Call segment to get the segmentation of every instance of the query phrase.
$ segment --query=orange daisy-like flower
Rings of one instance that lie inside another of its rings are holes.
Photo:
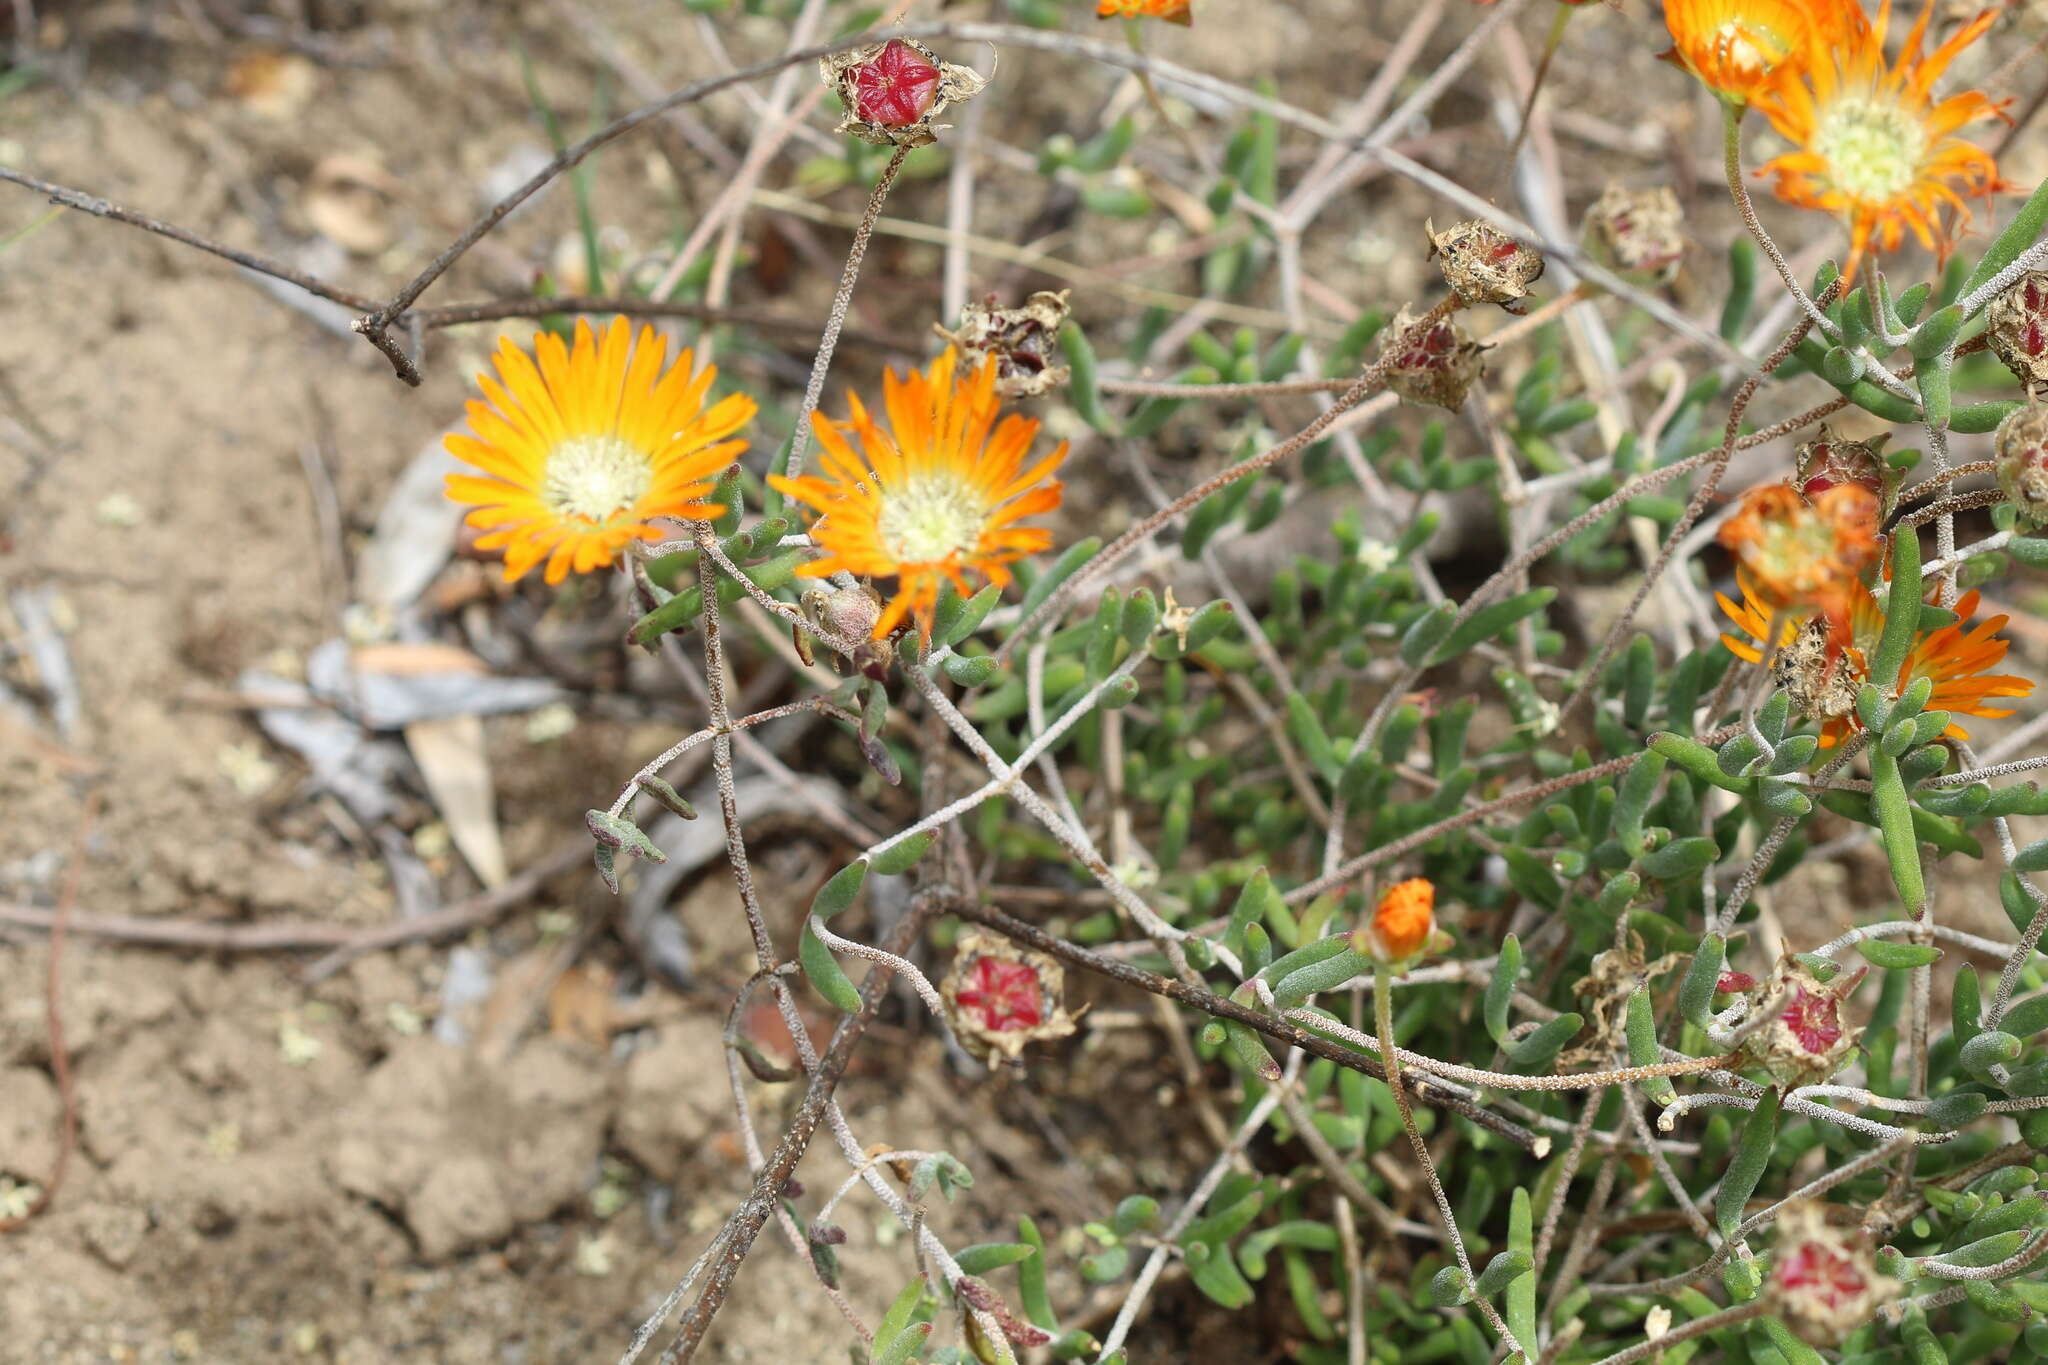
[[[1896,251],[1909,229],[1921,244],[1945,259],[1953,240],[1952,224],[1944,221],[1943,208],[1953,208],[1959,221],[1971,216],[1962,195],[1987,195],[2002,188],[1993,156],[1954,133],[1973,122],[2004,118],[2002,103],[1972,89],[1936,102],[1931,89],[1957,55],[1990,28],[1995,14],[1987,9],[1930,54],[1922,49],[1934,5],[1924,5],[1894,65],[1884,55],[1891,0],[1884,0],[1874,23],[1852,2],[1837,0],[1819,51],[1801,71],[1783,71],[1757,103],[1776,130],[1800,149],[1765,164],[1757,174],[1775,176],[1774,191],[1787,202],[1836,214],[1848,223],[1852,243],[1843,275],[1845,288],[1868,250]]]
[[[956,374],[957,353],[950,347],[924,371],[884,375],[885,428],[874,420],[856,395],[849,394],[850,418],[843,424],[812,414],[824,475],[769,478],[770,485],[821,513],[810,527],[811,539],[824,553],[797,570],[804,577],[825,577],[842,571],[864,577],[895,576],[899,584],[873,628],[874,638],[885,638],[909,614],[928,636],[941,582],[949,581],[964,595],[973,592],[969,572],[1000,586],[1010,583],[1009,563],[1050,546],[1050,531],[1015,523],[1059,506],[1064,488],[1049,476],[1066,457],[1067,443],[1025,468],[1040,423],[1012,414],[997,424],[996,365],[991,357],[967,374]],[[858,437],[862,453],[857,455],[847,437]]]
[[[735,394],[705,408],[716,368],[694,370],[688,349],[664,372],[667,342],[647,326],[633,342],[628,322],[615,317],[599,341],[586,321],[577,321],[573,348],[552,332],[535,335],[532,357],[504,337],[493,360],[498,377],[477,376],[487,401],[470,400],[466,411],[474,435],[456,433],[444,438],[447,451],[485,475],[450,475],[447,496],[474,508],[465,521],[487,531],[476,543],[480,549],[504,549],[506,579],[515,581],[545,560],[546,582],[605,567],[631,541],[659,539],[654,517],[709,519],[725,509],[700,501],[748,442],[731,438],[758,410],[752,398]]]
[[[1769,88],[1780,71],[1801,68],[1808,60],[1815,42],[1814,12],[1840,0],[1665,0],[1665,17],[1674,45],[1666,57],[1681,64],[1717,94],[1738,102],[1752,101]]]
[[[1429,948],[1437,932],[1434,914],[1435,890],[1429,879],[1417,877],[1403,881],[1389,888],[1382,896],[1369,923],[1357,937],[1359,951],[1387,963],[1397,963],[1416,957]]]
[[[1989,719],[2009,717],[2014,712],[1987,705],[1991,699],[2024,697],[2034,691],[2035,683],[2022,677],[1987,673],[2004,659],[2010,642],[1995,637],[2009,617],[1997,615],[1965,630],[1981,598],[1972,590],[1955,603],[1956,623],[1921,631],[1902,668],[1900,690],[1925,677],[1934,684],[1926,709]],[[1772,664],[1780,682],[1803,712],[1822,721],[1821,747],[1830,749],[1860,724],[1854,713],[1854,695],[1868,678],[1867,655],[1876,648],[1885,624],[1884,610],[1870,591],[1858,584],[1849,604],[1848,627],[1852,641],[1834,659],[1824,659],[1812,633],[1817,623],[1802,623],[1779,616],[1780,642]],[[1732,654],[1752,664],[1761,663],[1773,613],[1744,578],[1741,606],[1717,593],[1718,604],[1742,633],[1719,637]],[[1969,732],[1953,722],[1943,731],[1945,737],[1967,741]]]
[[[1097,13],[1098,18],[1124,17],[1128,18],[1153,17],[1181,25],[1192,25],[1191,0],[1098,0]]]
[[[1877,558],[1878,499],[1874,493],[1857,483],[1826,486],[1809,501],[1790,485],[1781,483],[1749,489],[1737,510],[1720,528],[1719,542],[1736,556],[1746,591],[1798,622],[1819,614],[1830,623],[1829,645],[1831,652],[1848,642],[1847,617],[1864,573]]]

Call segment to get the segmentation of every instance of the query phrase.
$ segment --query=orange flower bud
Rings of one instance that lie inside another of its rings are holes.
[[[1394,885],[1382,895],[1369,925],[1363,933],[1362,951],[1383,962],[1392,963],[1405,961],[1427,951],[1436,932],[1434,913],[1435,888],[1427,878],[1413,878]]]

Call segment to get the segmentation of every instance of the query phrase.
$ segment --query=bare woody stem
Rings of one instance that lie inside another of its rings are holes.
[[[754,1241],[782,1197],[783,1189],[807,1149],[826,1111],[830,1099],[894,974],[884,963],[875,964],[860,987],[861,1010],[841,1019],[810,1077],[798,1109],[757,1178],[749,1196],[730,1217],[717,1239],[725,1243],[697,1300],[683,1314],[668,1356],[679,1361],[690,1360],[724,1301]],[[885,949],[898,955],[909,950],[931,919],[946,905],[947,896],[937,892],[920,895],[886,941]],[[622,1359],[620,1365],[630,1365],[653,1332],[648,1331]],[[658,1331],[658,1320],[648,1325]]]

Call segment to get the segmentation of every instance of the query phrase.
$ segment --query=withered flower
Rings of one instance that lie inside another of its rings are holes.
[[[1763,1068],[1786,1087],[1822,1083],[1839,1071],[1854,1049],[1863,1030],[1846,1027],[1841,1018],[1840,1001],[1861,981],[1867,969],[1860,968],[1824,983],[1795,958],[1784,958],[1765,999],[1778,1001],[1776,1017],[1744,1044],[1750,1062]]]
[[[1888,432],[1866,441],[1838,438],[1824,422],[1816,438],[1797,447],[1795,459],[1796,483],[1799,493],[1810,505],[1830,488],[1845,484],[1857,485],[1878,496],[1880,521],[1888,516],[1895,500],[1900,474],[1884,460],[1883,449],[1890,439]]]
[[[895,39],[819,59],[821,79],[837,93],[848,115],[837,129],[871,144],[915,148],[936,142],[937,120],[950,104],[974,97],[986,86],[987,78],[966,67],[941,61],[928,47],[912,39]]]

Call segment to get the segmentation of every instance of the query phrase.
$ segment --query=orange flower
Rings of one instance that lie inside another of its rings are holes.
[[[1370,923],[1361,935],[1360,951],[1388,964],[1406,961],[1426,951],[1437,933],[1434,912],[1435,890],[1429,879],[1417,877],[1403,881],[1388,889],[1381,898]]]
[[[1953,243],[1952,223],[1943,222],[1943,208],[1953,208],[1961,221],[1971,217],[1962,195],[1987,195],[2003,187],[1992,155],[1953,133],[1971,123],[2004,118],[2003,103],[1972,89],[1936,102],[1931,89],[1953,60],[1992,25],[1995,14],[1986,9],[1931,54],[1923,53],[1925,34],[1936,5],[1924,5],[1894,65],[1887,65],[1885,43],[1891,4],[1883,0],[1874,24],[1853,2],[1836,0],[1815,58],[1801,69],[1781,71],[1756,102],[1777,131],[1800,149],[1765,164],[1757,174],[1775,176],[1774,191],[1787,202],[1836,214],[1848,223],[1852,243],[1842,279],[1849,284],[1867,250],[1895,251],[1909,228],[1921,244],[1945,259]]]
[[[646,326],[633,343],[628,322],[614,317],[599,343],[587,321],[577,321],[573,349],[551,332],[535,335],[532,357],[502,336],[494,360],[498,378],[477,376],[488,402],[471,400],[466,408],[474,436],[457,433],[444,438],[447,451],[489,477],[450,475],[447,496],[472,507],[466,523],[488,530],[476,543],[480,549],[505,549],[505,578],[516,580],[545,560],[546,582],[608,566],[628,542],[660,538],[654,517],[709,519],[725,509],[700,502],[721,472],[748,446],[746,440],[727,440],[757,412],[753,399],[735,394],[705,408],[716,368],[694,370],[688,349],[664,372],[667,341]]]
[[[1675,46],[1664,56],[1684,66],[1720,96],[1743,103],[1752,100],[1769,88],[1779,71],[1803,68],[1815,43],[1814,13],[1842,0],[1665,0],[1665,18]]]
[[[1809,502],[1788,483],[1753,487],[1719,531],[1719,542],[1736,556],[1746,592],[1796,623],[1818,615],[1828,620],[1830,654],[1848,642],[1847,615],[1864,572],[1877,559],[1877,496],[1860,484],[1838,484],[1823,489]]]
[[[1933,681],[1933,691],[1925,709],[1989,719],[2010,717],[2013,711],[1988,706],[1989,699],[2028,696],[2036,684],[2022,677],[1986,673],[2004,659],[2010,642],[1994,637],[2010,618],[1998,614],[1965,631],[1965,626],[1979,605],[1980,595],[1972,590],[1955,603],[1956,623],[1921,631],[1901,670],[1900,691],[1923,677]],[[1868,678],[1867,655],[1876,648],[1886,622],[1882,606],[1868,589],[1857,583],[1845,612],[1850,642],[1834,660],[1822,660],[1808,626],[1780,617],[1780,642],[1772,667],[1800,710],[1822,722],[1821,747],[1832,748],[1860,724],[1854,713],[1854,694]],[[1743,635],[1722,634],[1721,641],[1735,656],[1753,664],[1762,663],[1761,645],[1768,637],[1773,612],[1755,593],[1746,578],[1741,584],[1745,601],[1739,606],[1720,593],[1716,600]],[[1948,739],[1967,740],[1970,732],[1952,722],[1943,733]]]
[[[1151,17],[1186,26],[1192,23],[1191,6],[1192,0],[1098,0],[1097,18],[1124,17],[1128,18]]]
[[[825,553],[796,570],[803,577],[824,577],[841,572],[867,577],[894,575],[899,585],[874,625],[874,639],[886,638],[907,615],[914,616],[927,640],[942,580],[970,595],[969,571],[999,586],[1011,581],[1009,563],[1050,546],[1051,532],[1014,523],[1060,505],[1063,485],[1047,479],[1066,456],[1067,443],[1025,468],[1040,423],[1012,414],[997,425],[996,363],[990,357],[968,374],[956,376],[957,353],[949,347],[924,371],[884,375],[884,405],[889,427],[878,425],[856,395],[849,395],[850,417],[843,424],[812,414],[824,473],[791,479],[771,474],[769,484],[821,513],[809,529],[814,544]],[[865,457],[856,454],[846,436],[858,436]]]

